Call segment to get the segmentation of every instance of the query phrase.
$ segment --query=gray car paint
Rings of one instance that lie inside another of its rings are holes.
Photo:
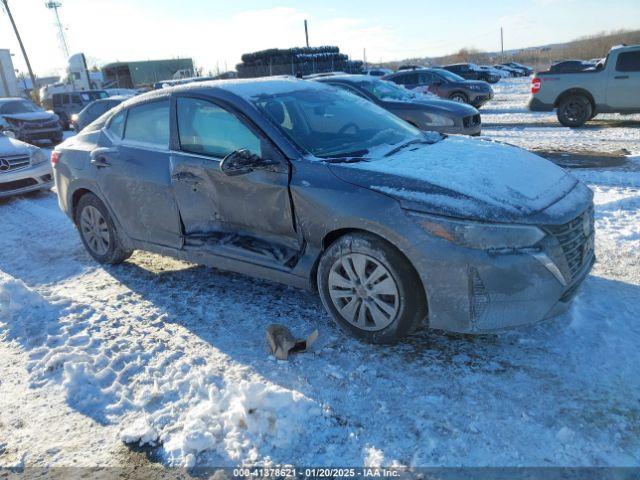
[[[481,131],[481,122],[465,127],[463,121],[464,117],[473,117],[479,114],[478,110],[471,106],[447,100],[432,98],[426,95],[422,95],[423,99],[412,101],[389,101],[381,100],[361,86],[362,81],[383,81],[376,78],[372,79],[366,75],[342,75],[340,76],[324,77],[314,80],[347,89],[355,89],[355,93],[378,105],[422,130],[435,131],[440,133],[451,134],[479,135]],[[453,127],[434,127],[426,123],[424,117],[424,112],[442,115],[455,121]]]
[[[592,265],[592,257],[571,282],[561,283],[543,262],[529,251],[513,250],[494,252],[463,247],[426,233],[407,212],[406,207],[399,199],[368,187],[371,183],[392,185],[405,179],[327,163],[302,152],[244,97],[246,82],[214,82],[191,86],[181,86],[141,96],[118,107],[115,112],[145,102],[182,95],[201,96],[227,107],[261,133],[274,149],[273,159],[279,162],[267,170],[234,177],[234,182],[221,176],[216,162],[179,151],[176,136],[175,111],[171,114],[172,143],[166,151],[125,151],[123,157],[129,165],[122,165],[120,190],[115,193],[99,179],[102,173],[90,163],[90,154],[97,148],[121,148],[102,130],[84,132],[59,146],[60,161],[54,170],[60,206],[72,219],[79,194],[89,190],[104,200],[127,248],[147,250],[191,261],[311,289],[315,289],[315,268],[323,251],[333,239],[348,231],[364,230],[382,237],[401,251],[420,275],[429,306],[429,326],[458,332],[479,332],[541,320],[561,312]],[[592,193],[577,181],[573,189],[543,211],[502,218],[506,222],[529,223],[542,226],[563,224],[583,213],[592,205]],[[542,253],[566,270],[559,242],[549,234],[542,243]],[[205,229],[186,232],[176,217],[176,211],[197,222],[204,218]],[[187,171],[204,180],[192,197],[180,174]],[[476,278],[481,279],[484,307],[480,313],[476,304]],[[416,204],[409,207],[420,211],[444,213],[437,204],[425,205]],[[150,203],[143,183],[153,183]],[[454,202],[461,192],[441,192]],[[281,80],[269,80],[262,84],[267,89]],[[219,187],[227,193],[219,196],[212,190]],[[132,227],[136,221],[146,225],[145,229]],[[427,182],[419,186],[426,191],[431,188]],[[115,198],[119,193],[126,197],[121,201]],[[136,201],[125,201],[134,193]],[[498,217],[502,212],[496,207],[494,212]]]
[[[401,84],[410,89],[423,88],[440,97],[446,99],[457,93],[462,93],[468,98],[468,103],[477,108],[479,108],[493,98],[493,91],[487,82],[481,81],[468,80],[456,81],[452,81],[444,77],[437,69],[429,68],[422,68],[420,69],[399,71],[393,74],[382,77],[385,80],[393,81],[395,83]],[[406,83],[403,79],[408,75],[419,75],[422,71],[433,76],[433,80],[425,82],[417,80]],[[480,90],[473,90],[469,87],[473,85],[477,86]]]

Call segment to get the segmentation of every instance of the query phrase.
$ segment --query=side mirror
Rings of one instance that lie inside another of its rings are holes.
[[[274,162],[264,159],[257,155],[252,153],[248,150],[244,149],[240,149],[230,153],[224,158],[220,164],[220,169],[225,175],[232,176],[240,175],[250,173],[255,169],[265,166],[272,165]]]
[[[3,130],[3,132],[2,133],[7,137],[15,139],[16,138],[16,134],[13,131],[9,130]]]

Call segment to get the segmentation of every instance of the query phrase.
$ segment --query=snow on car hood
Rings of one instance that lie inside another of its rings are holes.
[[[31,147],[26,143],[16,139],[12,138],[0,133],[0,156],[5,156],[27,154],[30,152],[30,148],[37,148],[35,147]]]
[[[366,162],[330,164],[330,169],[340,178],[351,183],[386,194],[398,199],[409,208],[432,213],[484,220],[520,220],[543,210],[561,200],[575,187],[578,181],[558,166],[538,156],[516,147],[492,141],[455,137],[451,137],[431,145],[420,144],[410,146],[388,157],[384,157],[383,148],[378,148],[368,156]],[[581,201],[585,195],[579,195]]]

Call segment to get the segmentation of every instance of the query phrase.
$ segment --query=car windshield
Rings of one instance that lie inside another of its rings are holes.
[[[411,91],[403,87],[391,82],[382,80],[376,80],[372,81],[363,81],[358,83],[359,86],[367,91],[380,100],[385,101],[411,101],[417,98],[419,94]]]
[[[465,80],[464,78],[454,73],[444,69],[434,69],[434,72],[443,77],[447,80],[453,82],[464,82]]]
[[[94,100],[108,98],[109,96],[107,92],[105,91],[93,91],[91,92],[83,92],[82,91],[81,96],[84,101],[92,101]]]
[[[0,113],[5,114],[9,114],[30,113],[43,111],[39,107],[32,103],[28,101],[24,100],[18,100],[5,103],[0,107]]]
[[[406,142],[425,140],[425,136],[417,129],[372,103],[352,94],[339,89],[303,89],[274,94],[264,94],[253,98],[253,103],[271,120],[277,125],[284,134],[303,150],[321,158],[350,157],[361,157],[374,148],[387,145],[393,148]]]

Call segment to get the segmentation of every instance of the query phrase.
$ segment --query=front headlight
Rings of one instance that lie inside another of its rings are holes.
[[[469,84],[469,89],[475,91],[480,91],[481,89],[480,85],[474,84],[470,85]]]
[[[31,163],[33,165],[37,165],[45,162],[48,160],[46,156],[42,151],[40,148],[35,147],[30,149]]]
[[[449,241],[456,244],[470,248],[486,250],[515,249],[533,247],[547,235],[542,230],[535,226],[486,223],[458,220],[415,212],[409,212],[416,222],[426,231],[432,235]]]
[[[439,127],[449,127],[454,126],[454,120],[450,118],[443,115],[425,112],[424,113],[425,124],[430,126]]]

